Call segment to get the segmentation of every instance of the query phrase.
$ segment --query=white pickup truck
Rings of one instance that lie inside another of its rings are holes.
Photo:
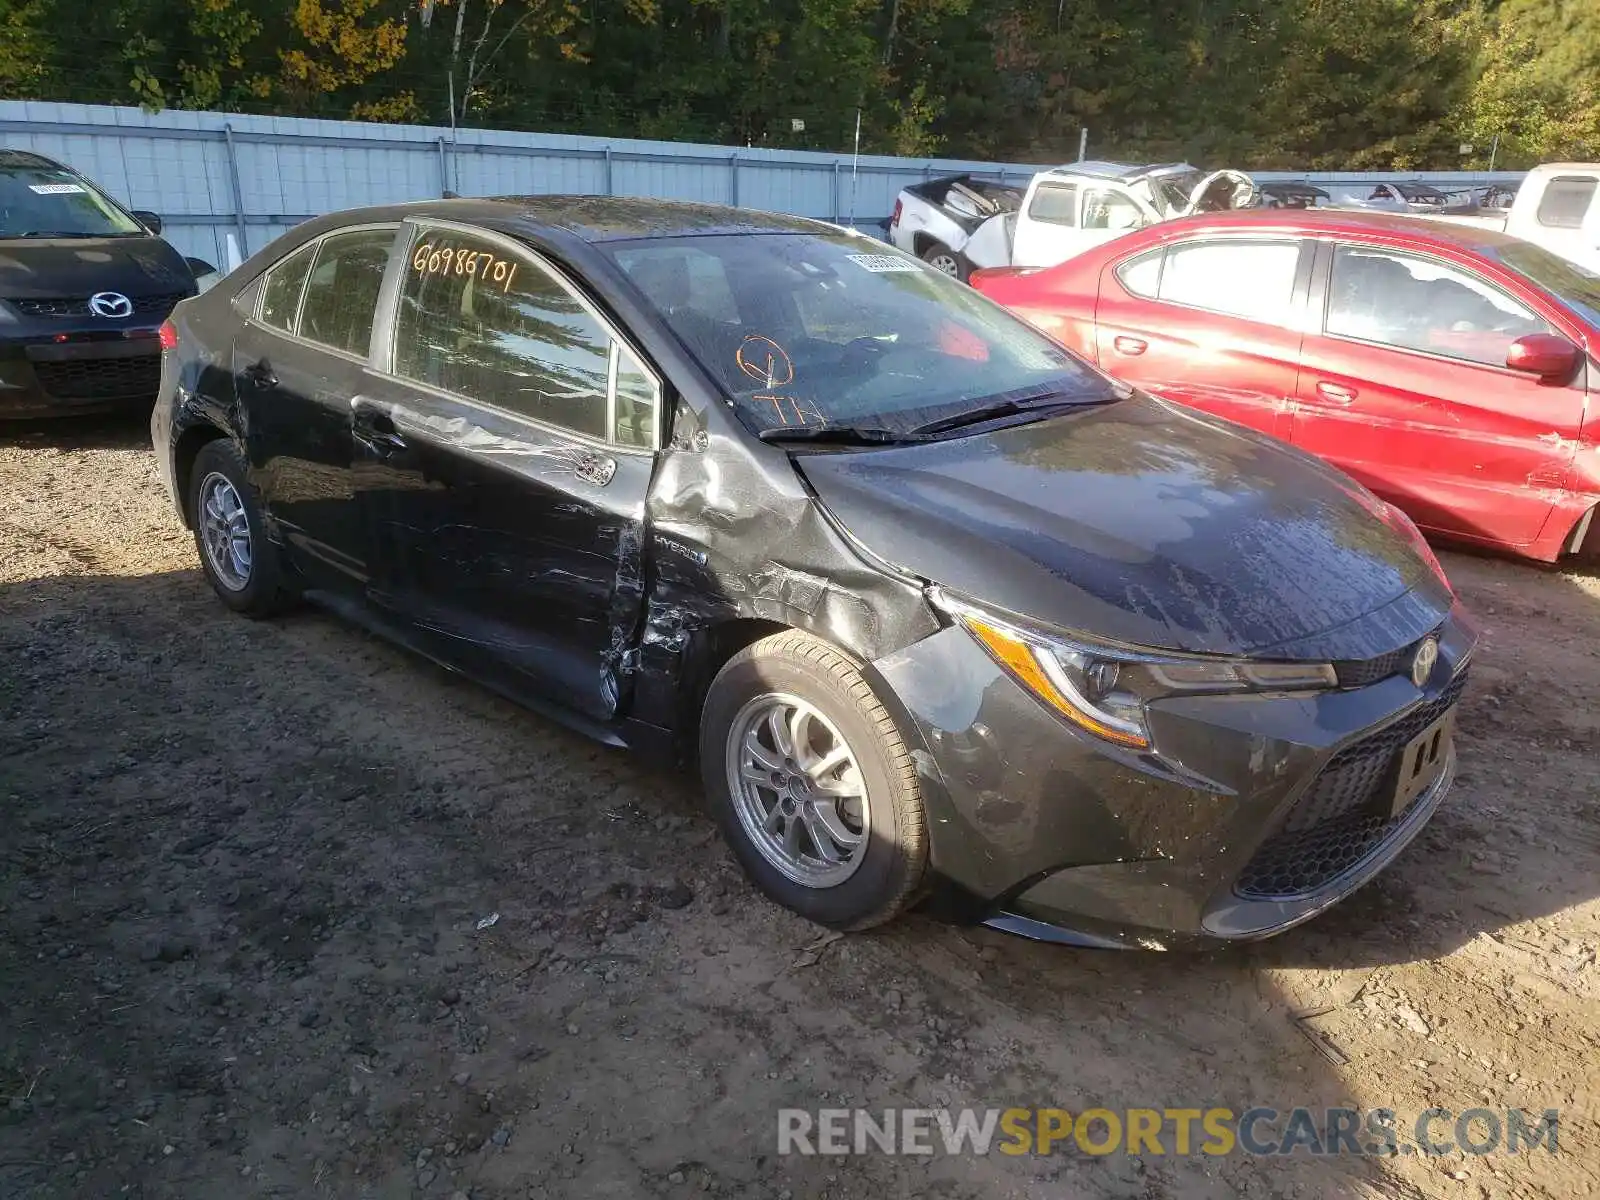
[[[1431,218],[1495,229],[1540,246],[1595,274],[1600,274],[1600,163],[1558,163],[1541,165],[1528,173],[1507,210],[1481,209],[1475,214],[1458,216],[1447,213]]]
[[[1134,228],[1199,212],[1251,206],[1259,199],[1255,182],[1242,172],[1227,170],[1205,173],[1187,164],[1137,165],[1106,162],[1081,162],[1051,169],[1034,176],[1025,191],[961,176],[930,181],[900,191],[889,227],[889,241],[963,281],[976,268],[1051,266]]]

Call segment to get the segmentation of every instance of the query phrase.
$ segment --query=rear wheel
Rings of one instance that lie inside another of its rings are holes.
[[[895,723],[854,664],[833,646],[795,631],[766,638],[734,656],[713,681],[703,713],[700,748],[703,778],[714,814],[746,873],[769,897],[815,922],[839,929],[863,929],[894,918],[914,900],[927,865],[926,826],[915,766]]]
[[[964,257],[940,242],[935,242],[921,254],[922,259],[934,268],[963,282],[968,280],[969,268]]]
[[[268,616],[286,607],[289,597],[284,585],[276,546],[267,538],[260,508],[243,463],[232,444],[219,438],[204,445],[196,456],[191,472],[190,512],[196,542],[206,577],[221,600],[233,610],[254,616]]]

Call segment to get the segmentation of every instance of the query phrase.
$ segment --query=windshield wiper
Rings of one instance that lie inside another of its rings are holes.
[[[844,444],[892,444],[925,440],[914,432],[906,433],[874,426],[828,425],[798,425],[773,427],[759,431],[758,438],[765,442],[830,442]]]
[[[925,437],[979,423],[992,419],[1016,414],[1047,411],[1060,408],[1070,408],[1122,398],[1115,390],[1109,390],[1104,396],[1069,398],[1056,394],[1019,399],[1002,399],[913,427],[908,434],[913,437]]]
[[[8,234],[3,236],[17,238],[85,239],[102,237],[107,235],[77,231],[45,231],[30,231],[14,234]]]

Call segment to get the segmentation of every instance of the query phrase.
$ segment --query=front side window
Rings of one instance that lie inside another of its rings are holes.
[[[665,324],[720,387],[748,428],[757,432],[788,426],[867,426],[903,433],[922,423],[956,416],[999,398],[1043,396],[1104,400],[1110,386],[1102,375],[971,289],[915,260],[859,236],[827,232],[641,239],[600,244]]]
[[[267,272],[263,286],[260,319],[264,324],[286,333],[293,334],[306,279],[317,250],[316,242],[303,247],[278,263]]]
[[[144,228],[88,181],[66,169],[21,157],[8,157],[0,151],[0,238],[90,238],[146,235]]]
[[[1145,222],[1139,206],[1129,197],[1120,191],[1098,188],[1085,189],[1083,204],[1082,227],[1090,229],[1128,230],[1142,226]]]
[[[1328,333],[1494,366],[1504,366],[1511,343],[1528,334],[1550,332],[1550,327],[1522,304],[1478,276],[1435,260],[1387,250],[1346,245],[1335,248],[1325,327]]]
[[[592,437],[643,447],[652,446],[658,398],[653,378],[574,294],[535,258],[492,239],[454,230],[422,229],[412,243],[396,319],[394,373],[520,415]]]
[[[1160,278],[1159,299],[1247,319],[1283,324],[1288,318],[1299,257],[1299,241],[1289,239],[1269,241],[1233,241],[1192,242],[1169,247]]]
[[[1036,189],[1027,211],[1030,219],[1046,223],[1071,227],[1077,225],[1077,186],[1073,184],[1048,184],[1042,183]]]
[[[315,262],[306,283],[296,333],[302,338],[363,358],[367,356],[377,299],[394,237],[393,228],[355,231],[327,236],[318,244]]]
[[[1550,179],[1536,211],[1536,220],[1541,226],[1557,228],[1581,228],[1596,191],[1597,182],[1594,178],[1576,177],[1557,177]]]

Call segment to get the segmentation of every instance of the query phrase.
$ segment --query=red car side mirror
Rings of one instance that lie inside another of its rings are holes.
[[[1530,334],[1519,338],[1512,343],[1507,352],[1506,363],[1508,368],[1533,374],[1547,380],[1563,379],[1571,374],[1578,362],[1579,350],[1573,343],[1561,336],[1553,334]]]

